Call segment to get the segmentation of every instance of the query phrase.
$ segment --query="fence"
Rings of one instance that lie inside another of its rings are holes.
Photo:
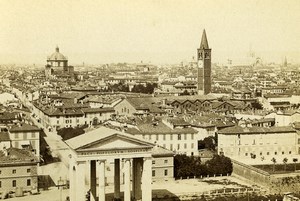
[[[259,188],[224,188],[222,189],[213,190],[202,192],[193,192],[181,194],[171,195],[166,195],[162,196],[154,195],[153,198],[154,201],[165,200],[163,201],[186,200],[193,200],[199,198],[211,199],[216,197],[231,196],[236,196],[236,197],[245,195],[250,194],[259,194],[261,195],[267,192]]]
[[[192,179],[200,179],[209,178],[220,177],[224,177],[232,175],[228,173],[224,175],[223,174],[219,174],[207,175],[194,176],[178,177],[179,178],[175,177],[175,180]]]

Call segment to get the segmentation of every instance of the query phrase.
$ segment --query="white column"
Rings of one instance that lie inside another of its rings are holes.
[[[116,200],[120,200],[120,159],[115,159],[114,162],[114,199]]]
[[[132,194],[134,199],[136,200],[140,200],[142,199],[141,182],[142,172],[141,168],[142,168],[143,159],[141,158],[134,158],[133,161],[133,165],[132,163],[133,168],[132,175]]]
[[[131,194],[130,196],[131,192],[130,175],[130,159],[125,159],[125,163],[124,170],[125,175],[124,190],[124,201],[131,201]]]
[[[105,160],[101,160],[100,162],[99,160],[99,172],[98,170],[99,176],[99,191],[98,189],[99,197],[99,201],[105,201]]]
[[[152,201],[152,166],[152,158],[150,157],[148,158],[144,158],[143,166],[142,179],[142,201]]]
[[[73,201],[80,201],[85,200],[86,191],[85,186],[85,162],[77,162],[76,171],[76,199]]]
[[[70,158],[69,169],[69,183],[70,187],[68,188],[70,188],[69,193],[70,200],[76,200],[76,167],[73,160],[75,160],[71,158],[71,157],[70,155],[71,160]]]
[[[90,194],[90,200],[92,201],[96,201],[96,162],[95,160],[91,160],[90,163],[90,191],[91,189]]]

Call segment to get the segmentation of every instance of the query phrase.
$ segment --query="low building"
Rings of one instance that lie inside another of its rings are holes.
[[[153,156],[152,163],[152,180],[155,181],[165,181],[174,180],[174,153],[171,151],[159,146],[155,146],[152,150],[152,158]]]
[[[236,127],[224,128],[218,132],[218,153],[229,157],[238,158],[248,159],[255,158],[283,157],[291,155],[298,155],[298,135],[296,131],[291,127],[248,127],[234,126]]]
[[[30,191],[38,188],[38,173],[37,175],[38,160],[30,151],[13,148],[8,148],[0,152],[0,193],[16,192],[18,189],[22,191]]]

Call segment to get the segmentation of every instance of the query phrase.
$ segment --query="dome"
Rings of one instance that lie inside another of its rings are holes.
[[[54,60],[52,61],[61,60],[59,61],[63,60],[67,60],[67,59],[64,55],[59,52],[59,48],[57,47],[56,46],[56,50],[49,58],[48,56],[48,60]]]

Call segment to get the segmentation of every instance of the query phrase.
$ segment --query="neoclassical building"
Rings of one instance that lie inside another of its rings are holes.
[[[106,195],[106,178],[107,173],[110,169],[106,166],[113,163],[114,185],[114,200],[121,200],[128,201],[135,200],[152,201],[152,190],[151,186],[152,180],[152,150],[155,145],[134,136],[103,127],[100,128],[95,130],[71,139],[67,140],[66,144],[71,148],[69,168],[70,194],[70,201],[80,201],[85,200],[86,193],[90,189],[90,196],[91,200],[99,200],[103,201],[108,200],[108,195]],[[120,192],[121,180],[124,182],[124,193]]]
[[[275,157],[283,158],[299,154],[298,145],[298,135],[296,131],[291,127],[261,127],[253,126],[249,127],[241,126],[236,126],[234,127],[224,128],[218,132],[218,153],[223,154],[226,156],[238,159],[270,158]],[[272,163],[270,160],[266,160],[270,163]]]

